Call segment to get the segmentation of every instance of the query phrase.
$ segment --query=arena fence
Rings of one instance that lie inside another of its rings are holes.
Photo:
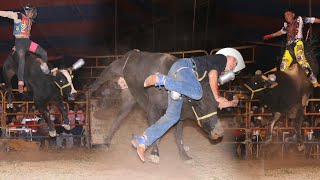
[[[245,137],[244,140],[235,142],[236,141],[231,141],[227,143],[235,143],[239,145],[244,144],[246,148],[246,158],[251,158],[256,159],[261,158],[262,153],[262,148],[264,147],[267,134],[269,130],[269,127],[252,127],[251,122],[252,118],[259,117],[268,119],[268,123],[273,118],[270,111],[260,112],[253,109],[254,104],[260,102],[257,100],[240,100],[240,107],[234,108],[239,111],[235,112],[220,112],[219,116],[221,120],[225,119],[228,121],[233,121],[224,117],[230,117],[243,119],[246,125],[239,127],[229,127],[223,128],[227,131],[241,131],[243,136]],[[308,148],[304,150],[304,155],[311,157],[320,158],[320,147],[319,149],[320,142],[316,140],[312,136],[313,131],[320,130],[320,127],[316,127],[314,123],[316,118],[317,120],[320,116],[320,109],[315,110],[315,107],[319,107],[320,103],[320,99],[308,99],[308,106],[306,106],[304,110],[304,114],[305,118],[311,118],[313,121],[312,125],[308,126],[302,127],[303,142]],[[287,142],[285,138],[289,138],[289,131],[294,131],[295,128],[291,125],[289,125],[289,117],[284,117],[283,125],[275,126],[273,133],[275,133],[274,138],[278,139],[278,140],[270,142],[270,144],[278,144],[281,148],[281,157],[284,158],[285,151],[285,147],[289,144],[297,143],[295,141]],[[225,94],[230,92],[224,92]],[[243,91],[238,93],[244,93]]]
[[[79,78],[84,79],[95,79],[99,76],[103,69],[115,60],[116,60],[122,57],[124,55],[108,55],[104,56],[88,56],[82,57],[86,62],[85,66],[78,70],[80,71],[79,75],[83,74],[84,75]],[[179,58],[184,58],[196,56],[201,56],[205,55],[212,54],[219,50],[220,49],[212,49],[209,54],[206,50],[198,50],[179,51],[171,52],[165,52],[167,53],[175,56]],[[253,63],[255,62],[254,57],[255,59],[255,48],[258,46],[251,45],[253,46],[248,46],[232,47],[240,51],[243,56],[244,56],[245,62],[246,63]]]
[[[251,118],[257,117],[270,118],[272,114],[267,112],[255,112],[252,107],[253,105],[259,101],[254,100],[250,101],[243,101],[241,100],[238,108],[233,108],[238,110],[240,112],[234,113],[227,112],[225,115],[223,112],[220,112],[220,117],[223,118],[226,116],[240,117],[240,118],[244,119],[245,125],[244,127],[225,127],[226,131],[240,131],[244,132],[245,136],[245,140],[241,142],[237,141],[228,142],[228,143],[245,144],[247,157],[252,158],[261,158],[258,149],[261,149],[263,142],[255,141],[251,138],[256,135],[258,136],[265,137],[266,131],[269,129],[265,128],[256,128],[250,126],[251,122]],[[182,58],[212,54],[216,53],[220,49],[212,49],[209,53],[205,50],[192,50],[188,51],[166,52],[168,53],[178,57],[178,58]],[[255,63],[255,53],[257,46],[255,45],[250,45],[248,46],[232,47],[240,51],[243,56],[246,63]],[[87,78],[92,78],[94,79],[98,77],[94,75],[91,72],[99,72],[95,69],[102,69],[106,67],[98,62],[104,60],[102,59],[108,58],[108,59],[112,58],[116,59],[121,58],[121,55],[117,56],[92,56],[87,58],[94,59],[95,66],[90,66],[90,77],[84,77]],[[242,82],[251,77],[243,76],[245,77],[237,78],[237,82],[229,83],[228,88],[229,90],[222,91],[220,92],[226,96],[229,94],[240,93],[247,93],[245,92],[239,91]],[[283,133],[282,140],[286,136],[288,131],[294,129],[293,127],[288,124],[288,118],[285,118],[285,122],[283,127],[278,127],[275,131],[279,134]],[[314,118],[320,115],[319,113],[313,112],[307,112],[307,108],[305,111],[305,115]],[[306,138],[308,134],[308,131],[310,135],[311,128],[313,130],[318,128],[314,127],[303,128],[304,133]],[[279,143],[281,143],[282,147],[287,143],[283,141]],[[309,141],[305,138],[305,143],[311,143]]]
[[[219,116],[222,120],[227,119],[226,121],[231,121],[229,117],[241,119],[239,120],[244,122],[244,126],[241,127],[237,126],[232,127],[228,126],[224,127],[226,131],[239,131],[243,132],[245,137],[243,141],[230,141],[226,143],[233,143],[231,144],[245,145],[246,149],[246,158],[261,158],[261,150],[265,142],[258,139],[264,139],[266,135],[265,135],[268,128],[256,127],[251,127],[251,119],[255,117],[269,118],[270,120],[272,114],[266,110],[262,112],[257,111],[253,108],[258,101],[256,100],[240,100],[239,106],[235,108],[232,108],[232,112],[220,110]],[[111,55],[112,56],[90,56],[84,57],[86,64],[83,68],[80,78],[94,80],[99,77],[100,74],[106,66],[115,60],[121,58],[122,55],[115,56]],[[93,114],[91,104],[89,101],[88,92],[84,91],[83,92],[79,91],[79,93],[84,93],[86,98],[81,101],[75,101],[74,104],[85,104],[86,110],[83,114],[85,115],[86,119],[84,124],[82,124],[86,130],[87,143],[91,147],[94,138],[89,136],[96,136],[95,132],[91,132],[91,118]],[[319,128],[314,125],[302,128],[304,133],[304,143],[312,145],[308,156],[320,157],[319,148],[319,143],[309,139],[311,132]],[[275,131],[279,136],[281,141],[273,142],[271,143],[280,144],[282,148],[282,158],[284,153],[285,145],[291,143],[285,142],[285,138],[290,130],[294,129],[288,122],[288,118],[285,118],[284,125],[276,128]],[[7,112],[6,105],[7,107],[6,92],[0,92],[1,96],[2,112],[2,118],[1,122],[2,130],[6,132],[10,128],[14,128],[18,126],[6,125],[6,120],[9,115],[18,115],[14,113]],[[320,99],[309,99],[309,104],[305,109],[304,113],[305,117],[309,117],[316,120],[320,115],[320,111],[315,111],[318,103],[320,104]],[[173,52],[167,52],[181,58],[203,55],[212,54],[220,49],[212,49],[209,54],[206,50],[196,50]],[[244,54],[246,63],[255,63],[255,50],[256,46],[241,46],[236,48]],[[248,92],[237,91],[237,86],[228,87],[236,90],[222,90],[220,93],[226,97],[230,94],[244,94]],[[27,108],[25,114],[34,117],[36,113],[29,113],[29,105],[34,103],[31,101],[14,101],[13,104],[25,104]],[[23,126],[32,127],[42,126],[44,125],[33,124]],[[69,110],[70,102],[65,102],[67,109]],[[260,137],[254,140],[253,136]]]
[[[2,138],[24,138],[32,140],[36,138],[41,139],[46,139],[49,137],[48,134],[32,135],[36,132],[42,127],[47,127],[47,124],[40,123],[39,125],[38,121],[42,115],[41,113],[32,111],[31,110],[34,103],[33,101],[21,101],[13,100],[12,104],[8,104],[6,97],[8,92],[1,92],[2,101],[1,126],[3,134]],[[78,91],[76,97],[82,100],[70,101],[65,101],[64,104],[68,114],[68,116],[77,114],[76,115],[84,117],[80,124],[76,124],[75,122],[69,123],[72,128],[76,126],[82,126],[83,128],[81,135],[72,135],[72,137],[80,137],[82,142],[81,143],[82,146],[90,147],[89,127],[90,123],[89,116],[89,100],[87,91]],[[72,112],[70,106],[71,104],[74,105],[76,104],[84,107],[85,111],[79,112]],[[63,122],[62,113],[61,115],[60,110],[57,112],[50,112],[49,117],[53,116],[55,118],[60,119],[61,122]],[[13,109],[25,107],[24,108],[23,112],[12,112]],[[14,118],[16,121],[9,124],[7,119],[11,116],[13,120]],[[13,88],[13,99],[15,98],[14,96],[18,94],[18,90]],[[26,136],[17,136],[23,132],[26,132]],[[59,123],[58,124],[54,124],[54,126],[60,126],[63,124]],[[54,104],[54,102],[49,102],[48,105]],[[21,119],[25,119],[22,122]]]

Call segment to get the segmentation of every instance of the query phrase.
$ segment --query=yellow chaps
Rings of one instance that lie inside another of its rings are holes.
[[[294,54],[296,58],[297,61],[307,74],[310,74],[309,78],[312,83],[318,82],[317,81],[317,79],[313,73],[313,72],[305,56],[304,49],[304,45],[302,41],[300,40],[296,42],[294,49]],[[287,70],[290,66],[293,60],[292,55],[291,57],[289,49],[286,49],[282,58],[281,67],[280,65],[280,70],[283,71]]]

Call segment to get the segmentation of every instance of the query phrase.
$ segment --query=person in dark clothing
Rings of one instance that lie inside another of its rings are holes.
[[[58,149],[62,149],[64,148],[63,143],[64,139],[66,142],[66,148],[68,149],[72,148],[74,143],[73,138],[73,136],[70,130],[66,130],[64,127],[60,126],[56,126],[55,128],[57,133],[56,140],[56,144]],[[54,124],[61,124],[61,120],[59,119],[55,119],[54,122]]]
[[[56,133],[59,134],[63,133],[64,132],[64,128],[61,126],[55,126]],[[54,124],[61,124],[61,120],[59,119],[55,119],[54,122]]]
[[[314,138],[316,141],[320,141],[320,129],[316,129],[314,131],[313,129],[313,134]],[[316,125],[317,128],[319,128],[320,126],[320,120]]]
[[[74,137],[74,144],[80,146],[81,144],[81,138],[80,136],[82,135],[83,127],[79,122],[79,120],[76,120],[75,122],[75,126],[72,130],[71,128],[71,133],[77,137]]]
[[[183,101],[182,95],[195,100],[201,100],[203,93],[202,88],[197,76],[201,79],[201,77],[205,77],[202,81],[209,82],[213,94],[216,100],[219,104],[219,108],[231,107],[237,105],[238,101],[229,101],[225,98],[219,95],[218,86],[235,78],[235,73],[246,67],[242,55],[236,49],[230,48],[225,48],[218,51],[216,54],[199,57],[178,59],[171,67],[167,75],[156,73],[155,75],[151,75],[144,81],[144,87],[155,86],[164,86],[166,90],[170,91],[170,97],[168,101],[168,107],[164,116],[161,117],[155,124],[150,127],[141,135],[135,136],[131,143],[137,150],[138,155],[143,162],[145,161],[144,154],[146,148],[159,138],[172,126],[177,123],[180,118]]]
[[[83,128],[82,124],[81,126],[78,120],[76,120],[75,122],[75,126],[72,130],[71,128],[71,133],[74,135],[81,135]]]
[[[36,43],[30,40],[32,24],[37,15],[37,8],[29,4],[23,7],[24,13],[9,11],[0,11],[0,16],[9,18],[14,20],[14,25],[13,34],[15,37],[15,47],[13,48],[17,53],[19,58],[18,75],[18,88],[20,93],[23,93],[24,89],[24,75],[25,57],[26,51],[30,51],[39,55],[43,61],[41,63],[40,67],[42,71],[46,74],[50,74],[50,71],[48,67],[46,62],[48,61],[47,52],[40,46]]]

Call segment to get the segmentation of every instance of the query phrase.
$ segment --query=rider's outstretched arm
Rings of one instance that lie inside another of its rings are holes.
[[[3,17],[9,18],[14,20],[15,23],[19,23],[20,21],[18,18],[18,13],[17,12],[9,11],[0,11],[0,16]]]
[[[314,23],[320,23],[320,19],[319,18],[315,18]]]
[[[276,32],[271,34],[265,35],[263,38],[263,40],[267,40],[275,37],[283,35],[282,31],[280,30]]]

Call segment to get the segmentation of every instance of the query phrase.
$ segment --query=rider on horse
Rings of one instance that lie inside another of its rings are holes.
[[[47,52],[40,46],[36,43],[30,40],[30,35],[31,28],[33,21],[37,15],[37,8],[29,4],[23,7],[24,13],[9,11],[0,11],[0,16],[9,18],[14,20],[14,25],[13,34],[15,37],[15,48],[12,48],[17,51],[19,59],[18,76],[18,88],[20,93],[23,93],[24,81],[24,75],[25,57],[26,51],[30,51],[39,55],[43,61],[42,61],[40,66],[42,70],[45,74],[49,74],[50,72],[46,62],[48,61]]]

